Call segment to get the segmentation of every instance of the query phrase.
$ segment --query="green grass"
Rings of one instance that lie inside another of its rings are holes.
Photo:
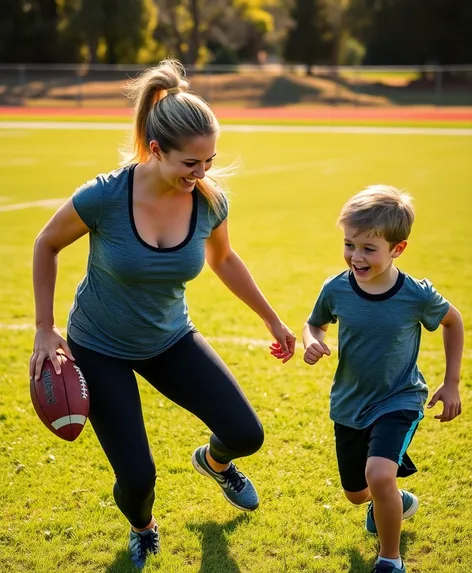
[[[343,71],[340,76],[350,79],[370,79],[368,80],[388,83],[392,80],[404,80],[405,83],[412,80],[418,79],[419,73],[415,71],[384,71],[386,70],[378,71],[364,71],[357,69],[354,71]]]
[[[364,508],[351,506],[341,492],[334,452],[332,425],[328,416],[329,389],[336,363],[336,353],[312,369],[303,363],[301,352],[284,367],[271,358],[265,348],[219,341],[213,344],[232,369],[265,425],[266,441],[262,451],[238,464],[257,484],[262,503],[258,511],[246,516],[227,504],[214,484],[194,472],[189,461],[193,449],[209,436],[203,424],[140,381],[144,414],[158,472],[155,511],[162,534],[162,554],[148,563],[146,570],[167,573],[280,573],[285,572],[368,573],[377,551],[377,540],[363,532]],[[418,215],[408,248],[399,262],[402,269],[420,278],[427,276],[463,313],[467,332],[466,348],[471,348],[471,201],[470,138],[386,135],[222,133],[219,150],[222,164],[238,158],[244,163],[232,183],[230,227],[233,246],[245,260],[265,293],[283,318],[298,334],[325,277],[343,269],[342,238],[334,223],[343,201],[367,184],[385,182],[409,190],[414,196]],[[0,213],[0,255],[3,261],[0,295],[0,520],[0,571],[19,573],[131,572],[126,551],[128,527],[112,498],[113,475],[89,424],[75,443],[61,442],[40,423],[30,402],[27,368],[33,339],[33,302],[31,284],[31,251],[35,235],[52,213],[52,209],[32,208]],[[403,526],[402,551],[410,573],[470,573],[472,565],[472,477],[471,352],[466,349],[462,383],[464,414],[452,423],[440,425],[429,410],[409,450],[420,472],[400,483],[420,497],[420,512]],[[115,167],[121,132],[94,131],[0,130],[2,185],[0,205],[68,196],[82,181]],[[207,337],[269,338],[264,326],[206,270],[189,287],[188,297],[193,320]],[[61,253],[56,299],[56,321],[63,327],[77,282],[83,275],[88,245],[85,237]],[[440,383],[444,368],[441,333],[424,333],[420,365],[432,389]],[[335,346],[335,329],[329,332],[328,343]],[[5,325],[26,325],[24,330],[7,329]]]

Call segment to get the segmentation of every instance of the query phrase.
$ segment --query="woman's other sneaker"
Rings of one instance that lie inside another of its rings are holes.
[[[146,559],[149,554],[157,554],[160,550],[160,541],[157,524],[153,528],[140,532],[136,532],[131,529],[129,539],[129,550],[131,554],[131,560],[136,567],[140,569],[144,567]]]

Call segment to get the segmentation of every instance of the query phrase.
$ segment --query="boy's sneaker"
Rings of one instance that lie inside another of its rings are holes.
[[[417,511],[419,506],[419,502],[416,496],[409,492],[405,490],[400,490],[402,495],[403,513],[402,519],[405,520],[413,516]],[[377,530],[374,518],[373,506],[373,502],[371,501],[368,506],[367,511],[365,526],[366,530],[373,534],[377,534]]]
[[[140,532],[136,532],[131,529],[129,539],[129,550],[131,554],[131,560],[135,566],[141,569],[143,568],[148,554],[157,554],[160,550],[160,541],[157,524],[153,528]]]
[[[192,463],[195,469],[202,475],[213,478],[219,485],[226,500],[234,506],[244,511],[253,511],[258,507],[259,503],[258,495],[251,481],[241,472],[240,472],[232,461],[228,468],[221,472],[214,471],[209,465],[206,459],[206,453],[208,446],[206,445],[198,448],[193,452],[192,459]]]
[[[406,569],[405,565],[402,560],[402,567],[400,568],[396,567],[392,562],[381,560],[377,562],[372,571],[372,573],[406,573]]]

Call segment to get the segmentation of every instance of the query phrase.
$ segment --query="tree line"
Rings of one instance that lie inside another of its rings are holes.
[[[0,21],[0,63],[68,63],[149,64],[165,57],[177,57],[186,64],[236,64],[242,62],[261,63],[272,57],[282,62],[305,64],[309,73],[313,65],[367,64],[376,65],[472,64],[472,0],[2,0],[2,17]]]

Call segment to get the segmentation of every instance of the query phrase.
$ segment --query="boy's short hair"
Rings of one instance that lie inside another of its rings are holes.
[[[400,242],[408,238],[414,219],[414,210],[412,204],[412,197],[408,194],[399,190],[394,187],[385,185],[372,185],[355,195],[344,204],[338,219],[338,225],[351,227],[357,229],[357,232],[373,232],[375,236],[383,237],[390,243],[391,249]]]

